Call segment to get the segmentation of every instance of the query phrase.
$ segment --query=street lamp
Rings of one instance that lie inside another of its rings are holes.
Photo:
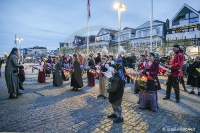
[[[124,4],[120,2],[115,3],[113,6],[115,9],[118,9],[118,28],[119,32],[118,37],[118,46],[120,46],[120,42],[121,34],[120,36],[121,32],[121,12],[126,10],[126,8]]]
[[[23,41],[23,38],[19,37],[17,37],[16,40],[18,40],[19,44],[19,59],[20,61],[21,53],[21,41]],[[22,55],[22,63],[23,61],[23,53]]]

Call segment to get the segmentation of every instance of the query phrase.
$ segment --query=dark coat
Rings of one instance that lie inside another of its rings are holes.
[[[95,64],[97,64],[101,62],[101,57],[99,56],[98,55],[95,59]]]
[[[109,94],[109,101],[112,105],[113,104],[117,106],[120,106],[121,104],[124,91],[124,87],[123,80],[121,80],[121,79],[118,74],[119,73],[115,73],[111,82],[111,86],[107,91]]]
[[[88,61],[88,65],[91,69],[95,69],[95,65],[93,59],[91,59]]]
[[[63,80],[61,76],[61,73],[60,73],[62,70],[60,63],[57,63],[55,66],[55,70],[53,74],[53,86],[61,86],[63,84]]]
[[[124,57],[122,57],[122,65],[123,67],[127,67],[128,66],[127,59]]]
[[[71,86],[73,86],[75,88],[82,88],[83,86],[82,75],[82,71],[80,67],[80,63],[78,61],[74,61],[73,68],[74,66],[74,73],[73,71],[71,78],[72,76],[71,81]]]
[[[189,73],[187,81],[187,85],[191,85],[193,87],[200,87],[200,82],[199,84],[200,80],[200,76],[199,73],[196,69],[196,68],[200,68],[200,62],[194,62],[194,63],[189,65],[188,71]]]

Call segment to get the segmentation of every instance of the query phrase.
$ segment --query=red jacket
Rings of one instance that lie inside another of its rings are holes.
[[[184,62],[184,55],[183,54],[179,52],[179,53],[176,54],[173,59],[171,63],[171,71],[172,71],[170,75],[171,76],[175,77],[182,76],[183,76],[182,67],[182,66]]]

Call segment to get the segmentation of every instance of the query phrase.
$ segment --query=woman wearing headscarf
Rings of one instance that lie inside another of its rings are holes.
[[[153,53],[149,53],[147,57],[147,60],[145,64],[145,67],[142,73],[143,74],[148,77],[147,80],[146,90],[140,89],[139,102],[138,100],[139,108],[140,108],[146,109],[144,108],[149,108],[153,111],[157,111],[158,109],[158,105],[157,90],[159,90],[161,89],[159,81],[157,76],[159,68],[159,65],[155,58],[155,54]]]
[[[61,71],[62,71],[60,62],[58,58],[55,59],[55,64],[56,62],[54,69],[55,67],[53,75],[53,86],[60,86],[64,83],[63,82],[61,75]]]
[[[21,93],[19,91],[20,87],[19,89],[19,81],[20,83],[18,76],[18,68],[21,69],[25,68],[24,67],[20,65],[19,66],[18,59],[18,50],[17,48],[13,48],[10,54],[7,59],[5,69],[5,77],[6,83],[8,90],[9,95],[9,99],[16,99]]]
[[[46,82],[45,79],[45,72],[46,74],[45,67],[46,63],[43,57],[42,56],[40,61],[39,59],[38,66],[39,64],[39,68],[38,81],[40,83],[45,83]]]
[[[88,86],[93,87],[95,86],[95,79],[94,74],[93,74],[88,71],[91,69],[97,69],[95,67],[94,60],[92,56],[93,55],[89,55],[88,60],[88,65],[89,69],[87,72],[88,84]]]
[[[78,91],[78,88],[82,88],[83,86],[82,75],[82,71],[80,67],[80,62],[78,57],[75,53],[73,56],[73,62],[72,66],[73,70],[71,77],[71,86],[74,88],[72,90]]]

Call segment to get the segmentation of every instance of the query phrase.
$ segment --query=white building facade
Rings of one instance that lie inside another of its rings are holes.
[[[99,32],[96,37],[95,42],[91,43],[90,42],[90,46],[94,46],[99,47],[97,46],[102,46],[106,45],[107,46],[114,41],[115,41],[114,38],[114,34],[118,31],[110,29],[102,28]]]
[[[193,40],[193,45],[196,46],[200,45],[200,18],[199,20],[200,15],[200,11],[198,11],[189,6],[190,5],[184,4],[180,9],[170,21],[169,24],[169,28],[168,32],[166,36],[166,40],[169,41],[184,39],[187,40]],[[196,47],[190,46],[186,49],[189,54],[193,53],[193,54],[198,52],[198,48]]]
[[[130,42],[132,45],[133,49],[135,49],[139,47],[140,47],[145,50],[149,50],[150,48],[150,21],[148,21],[146,22],[140,26],[136,28],[136,36],[131,39]],[[154,20],[153,23],[153,33],[152,37],[153,47],[152,49],[155,51],[160,51],[158,50],[157,48],[156,50],[157,46],[161,45],[165,42],[166,38],[166,23],[158,20]]]

